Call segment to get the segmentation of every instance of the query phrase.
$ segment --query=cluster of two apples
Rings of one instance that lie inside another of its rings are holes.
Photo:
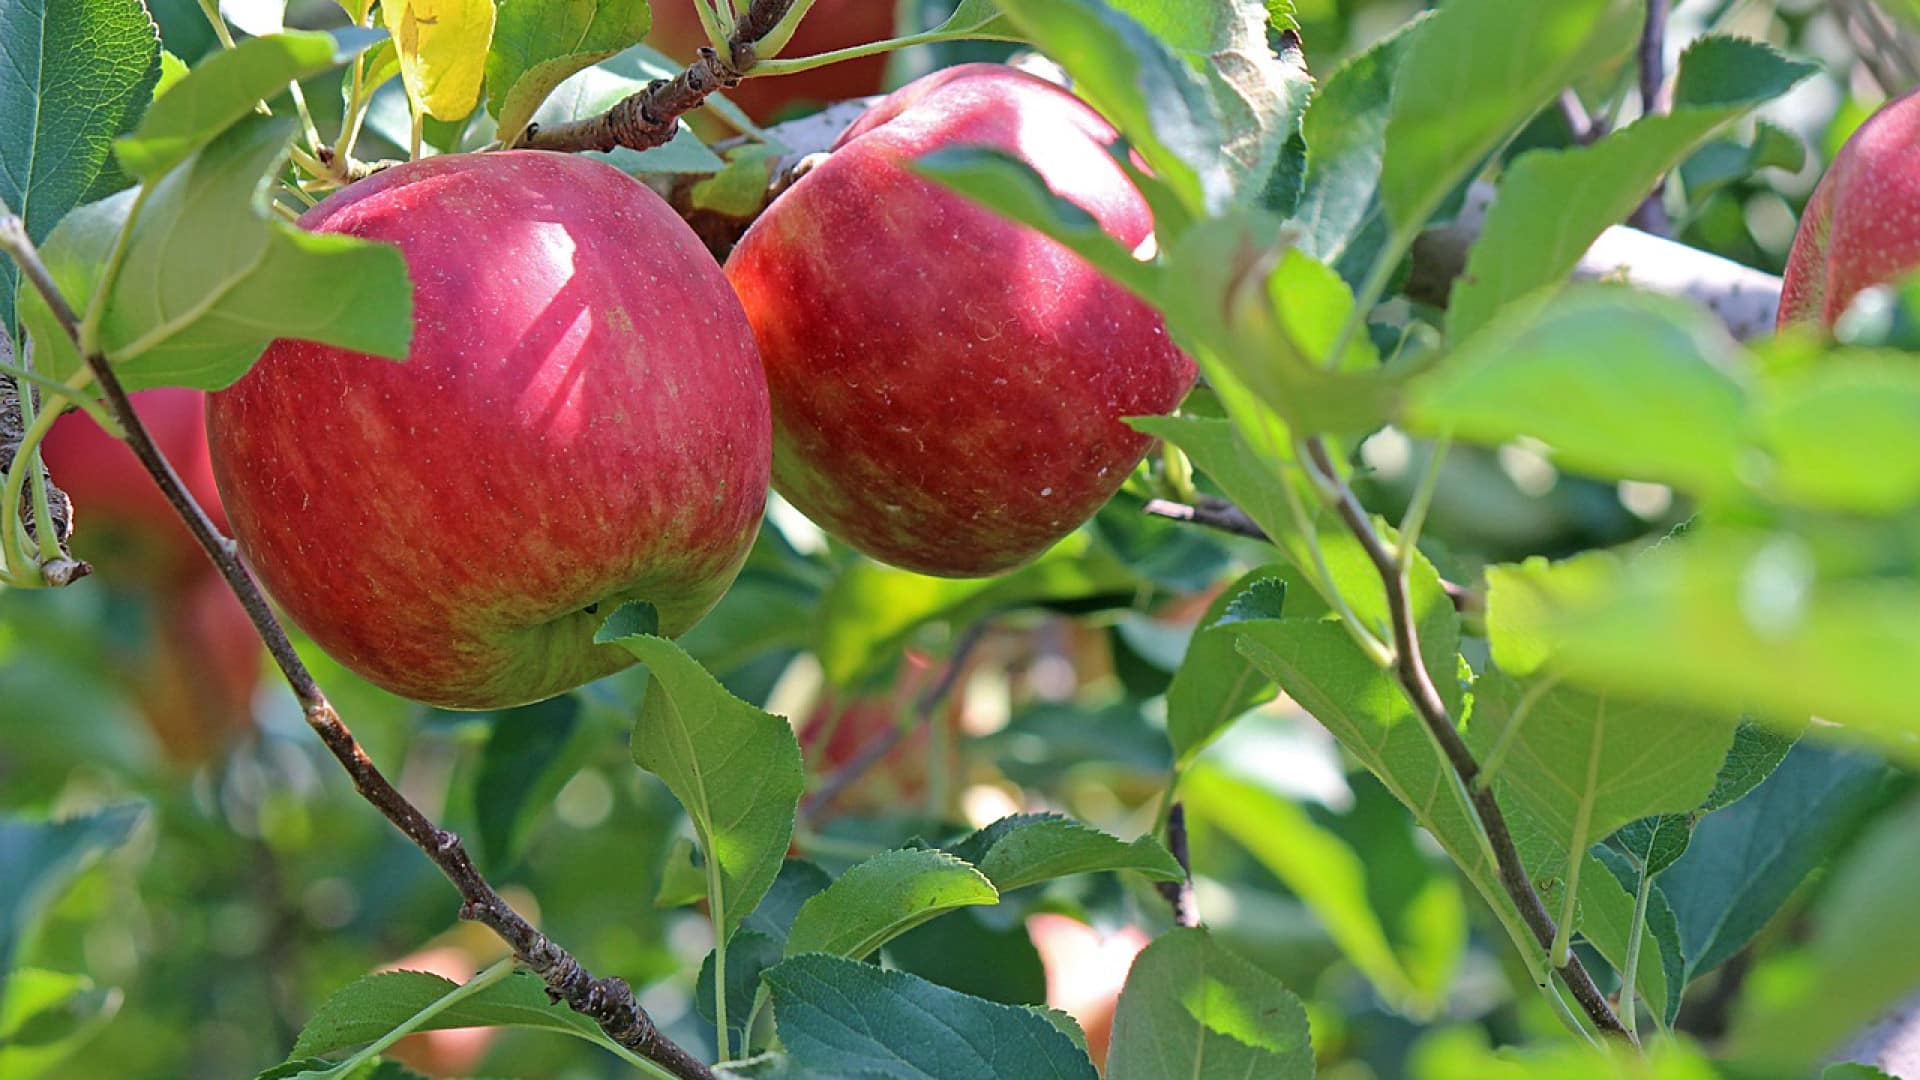
[[[668,204],[630,177],[585,157],[519,151],[423,159],[359,182],[308,212],[304,227],[396,243],[414,281],[415,332],[409,359],[397,364],[302,341],[277,341],[245,378],[210,398],[208,431],[216,479],[241,549],[278,604],[331,655],[373,682],[413,699],[450,707],[493,708],[548,697],[630,663],[627,653],[591,640],[605,615],[629,600],[652,604],[667,635],[682,633],[716,604],[747,557],[770,483],[829,532],[871,556],[926,573],[984,576],[1021,564],[1082,523],[1112,495],[1149,445],[1122,417],[1171,411],[1195,378],[1155,312],[1061,247],[909,172],[910,160],[945,145],[988,145],[1020,157],[1130,248],[1152,231],[1147,205],[1110,153],[1114,130],[1069,92],[1005,67],[974,64],[925,77],[877,104],[753,226],[722,270]]]

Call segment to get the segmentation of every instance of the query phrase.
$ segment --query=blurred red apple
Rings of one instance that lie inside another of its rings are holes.
[[[113,581],[158,585],[210,565],[171,505],[124,442],[103,430],[84,411],[73,410],[56,420],[40,447],[56,482],[73,499],[76,517],[74,554],[93,563],[97,571]],[[206,394],[182,388],[156,388],[130,395],[137,414],[188,490],[224,532],[228,524],[213,480],[205,430]]]
[[[844,61],[791,75],[750,77],[725,95],[759,123],[771,122],[791,112],[832,102],[875,94],[881,90],[887,58],[885,53]],[[790,43],[780,52],[783,59],[826,53],[893,37],[895,4],[890,0],[818,0],[806,14]],[[647,42],[680,62],[689,62],[708,40],[695,9],[695,0],[659,0],[653,6],[653,26]]]
[[[253,625],[225,581],[209,565],[182,587],[157,595],[150,653],[136,670],[129,686],[152,730],[173,760],[190,763],[208,760],[253,729],[253,697],[262,677],[264,649]]]
[[[1067,915],[1038,912],[1027,919],[1028,932],[1042,960],[1047,981],[1046,1005],[1070,1013],[1086,1033],[1089,1052],[1096,1065],[1104,1065],[1118,999],[1135,958],[1152,941],[1142,930],[1131,925],[1107,934]]]
[[[1780,326],[1815,320],[1831,328],[1861,290],[1888,282],[1920,266],[1920,93],[1911,93],[1886,104],[1857,129],[1842,148],[1808,201],[1787,263],[1779,319]]]
[[[1172,411],[1192,385],[1196,369],[1171,342],[1159,314],[1057,243],[907,171],[911,160],[945,146],[990,146],[1020,158],[1130,250],[1151,237],[1150,208],[1109,152],[1115,131],[1089,107],[1058,86],[1004,66],[979,64],[952,68],[916,81],[877,104],[842,135],[830,157],[781,195],[746,233],[726,265],[756,333],[773,397],[776,488],[824,529],[874,558],[926,574],[986,576],[1026,563],[1086,520],[1112,496],[1151,444],[1121,418]]]
[[[208,420],[214,470],[241,548],[276,601],[331,656],[377,685],[420,701],[452,708],[498,708],[544,699],[633,663],[630,653],[591,641],[603,618],[625,601],[647,601],[659,611],[661,633],[679,634],[701,618],[730,586],[756,534],[766,494],[769,442],[766,384],[741,307],[702,245],[665,201],[634,179],[598,161],[562,154],[525,151],[431,158],[393,167],[335,194],[302,217],[304,228],[392,242],[404,253],[415,288],[415,334],[403,364],[305,342],[277,341],[241,381],[211,397]]]

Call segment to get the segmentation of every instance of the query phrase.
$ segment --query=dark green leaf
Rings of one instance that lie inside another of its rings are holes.
[[[1316,1072],[1306,1013],[1297,998],[1279,981],[1213,940],[1204,930],[1182,928],[1166,932],[1136,958],[1117,1007],[1107,1073],[1109,1080],[1165,1080],[1176,1075],[1201,1080],[1236,1080],[1255,1076],[1268,1080],[1309,1080]]]
[[[640,42],[651,27],[651,15],[647,0],[500,0],[486,62],[487,106],[498,122],[498,134],[503,143],[511,146],[548,94],[571,75]]]
[[[86,976],[29,968],[0,973],[0,1049],[0,1075],[13,1080],[55,1075],[53,1070],[102,1030],[116,1016],[124,999],[120,990],[99,988]]]
[[[1305,113],[1304,128],[1309,157],[1305,185],[1294,215],[1301,248],[1336,269],[1349,284],[1358,288],[1389,242],[1389,230],[1380,197],[1380,177],[1394,76],[1424,17],[1412,20],[1333,71]]]
[[[952,845],[951,852],[978,867],[1002,894],[1051,879],[1075,874],[1114,870],[1134,870],[1154,880],[1178,880],[1184,876],[1179,865],[1155,837],[1143,836],[1129,843],[1081,823],[1057,815],[1025,814],[1000,819]]]
[[[797,1064],[834,1076],[881,1080],[1092,1080],[1098,1075],[1084,1052],[1047,1020],[1027,1010],[968,997],[904,973],[814,953],[790,959],[767,973],[780,1038]]]
[[[497,868],[519,857],[523,851],[531,826],[573,775],[568,752],[580,713],[577,699],[568,695],[495,715],[482,756],[474,793],[477,833],[485,862]]]
[[[4,76],[0,76],[0,206],[24,219],[29,237],[38,244],[75,205],[105,196],[123,182],[110,157],[111,141],[131,127],[152,94],[159,71],[159,41],[152,20],[139,0],[80,2],[0,1],[0,41],[6,42]],[[13,331],[15,268],[11,261],[0,257],[0,333]]]
[[[889,965],[961,993],[1013,1005],[1041,1004],[1046,998],[1046,978],[1042,962],[1023,921],[1007,917],[1006,912],[969,908],[935,919],[892,940],[885,949]]]
[[[781,942],[744,925],[732,935],[727,945],[726,964],[729,1046],[741,1048],[747,1047],[748,1034],[746,1028],[763,973],[780,962],[784,956]],[[710,1024],[716,1024],[714,979],[715,953],[710,950],[701,966],[696,983],[694,1003],[697,1013]]]
[[[729,934],[766,894],[780,870],[791,838],[804,777],[799,745],[789,724],[733,697],[707,672],[668,639],[623,630],[628,604],[612,616],[595,641],[621,645],[647,664],[652,678],[632,740],[635,763],[661,777],[690,816],[707,861],[709,907],[718,932]]]
[[[1742,800],[1699,821],[1687,852],[1658,881],[1677,915],[1689,980],[1715,968],[1746,946],[1806,879],[1849,835],[1865,811],[1878,801],[1886,766],[1871,756],[1804,741],[1793,748],[1775,772]]]

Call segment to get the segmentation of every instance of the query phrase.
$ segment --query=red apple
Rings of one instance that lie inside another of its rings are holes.
[[[750,77],[725,95],[757,122],[768,123],[798,109],[879,93],[887,61],[885,53],[836,63],[792,75]],[[818,0],[806,14],[790,43],[781,52],[781,58],[799,58],[883,40],[893,36],[895,6],[891,0]],[[689,62],[708,40],[695,9],[695,0],[659,0],[653,6],[653,27],[648,36],[648,43],[680,62]]]
[[[984,576],[1022,565],[1084,522],[1110,498],[1151,445],[1121,418],[1171,411],[1194,383],[1195,368],[1171,342],[1159,314],[1064,247],[907,171],[912,159],[945,146],[991,146],[1020,158],[1130,250],[1150,237],[1153,224],[1147,203],[1109,152],[1116,133],[1093,110],[1058,86],[1001,65],[954,67],[919,80],[878,103],[840,137],[831,155],[775,200],[734,249],[726,267],[753,324],[773,395],[776,489],[827,531],[874,558],[926,574]]]
[[[264,650],[256,630],[226,583],[210,565],[197,572],[185,585],[156,594],[151,650],[142,663],[129,669],[129,690],[169,758],[194,764],[211,758],[253,729],[253,697],[262,677]]]
[[[212,397],[208,418],[214,470],[241,548],[276,601],[323,649],[374,684],[423,702],[453,708],[496,708],[543,699],[633,663],[630,653],[591,641],[598,624],[623,601],[649,601],[659,612],[661,633],[679,634],[705,615],[734,579],[757,532],[768,480],[769,425],[765,382],[741,307],[711,257],[666,202],[628,175],[584,157],[529,151],[432,158],[390,168],[329,198],[302,217],[304,228],[392,242],[403,252],[415,287],[415,329],[410,356],[401,364],[305,342],[276,341],[243,379]]]
[[[1860,291],[1892,280],[1920,266],[1920,93],[1910,93],[1883,106],[1849,137],[1809,200],[1787,262],[1779,319],[1780,326],[1817,320],[1830,328]]]
[[[180,518],[125,443],[104,431],[85,413],[76,409],[55,422],[40,447],[56,483],[73,499],[76,513],[75,552],[111,580],[161,586],[209,565]],[[227,522],[212,476],[205,430],[206,394],[176,387],[135,392],[131,398],[138,415],[193,497],[224,531]]]

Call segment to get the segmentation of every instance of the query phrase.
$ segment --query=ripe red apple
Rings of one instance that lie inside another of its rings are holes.
[[[766,494],[770,431],[764,378],[741,307],[706,250],[662,198],[600,161],[529,151],[429,158],[385,170],[330,197],[302,217],[304,228],[392,242],[404,253],[415,288],[415,333],[404,364],[299,341],[276,341],[243,379],[212,397],[208,417],[214,471],[241,548],[276,601],[332,656],[373,683],[419,701],[454,708],[495,708],[543,699],[633,663],[624,650],[591,642],[598,624],[623,601],[644,600],[658,608],[661,633],[679,634],[705,615],[733,580],[756,534]]]
[[[885,53],[840,62],[792,75],[751,77],[725,95],[759,123],[772,122],[786,113],[831,102],[875,94],[881,90],[887,60]],[[795,58],[831,52],[893,37],[895,5],[889,0],[817,0],[802,20],[791,42],[781,51],[781,58]],[[691,0],[660,0],[653,5],[653,26],[647,42],[678,61],[690,63],[699,48],[709,43]]]
[[[1787,262],[1779,319],[1780,326],[1812,320],[1831,327],[1861,290],[1890,281],[1920,266],[1920,93],[1911,93],[1885,104],[1850,136],[1810,197]]]
[[[87,414],[76,409],[56,420],[40,447],[56,483],[73,499],[76,515],[75,554],[92,562],[112,582],[164,585],[209,565],[179,517],[126,444],[100,428]],[[205,430],[206,394],[181,388],[158,388],[131,394],[136,413],[191,494],[224,531],[227,524],[211,470]]]
[[[1149,238],[1153,224],[1147,204],[1108,150],[1116,134],[1093,110],[1058,86],[1007,67],[975,63],[937,72],[888,96],[847,129],[828,158],[781,195],[746,233],[726,265],[758,338],[773,398],[776,488],[824,529],[872,557],[919,572],[947,576],[986,576],[1019,566],[1083,523],[1112,496],[1151,444],[1121,418],[1168,412],[1179,404],[1196,377],[1193,365],[1171,342],[1159,314],[1062,246],[907,171],[912,159],[945,146],[991,146],[1021,159],[1131,250]]]

